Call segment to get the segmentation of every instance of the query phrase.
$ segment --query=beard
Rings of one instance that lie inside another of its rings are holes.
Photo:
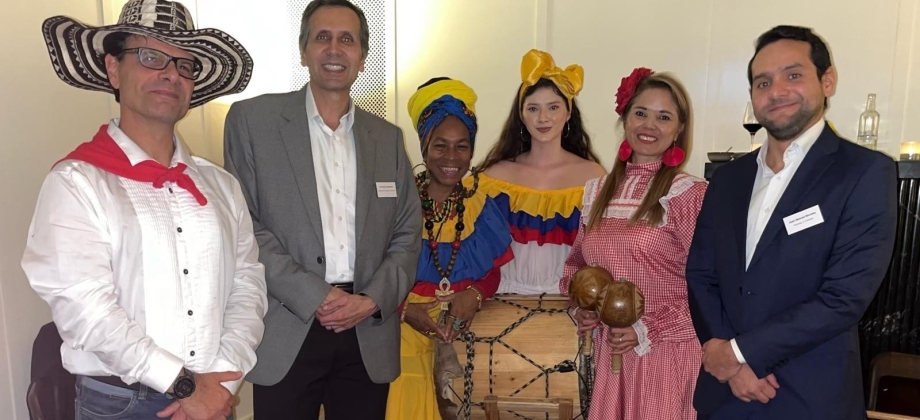
[[[777,140],[784,141],[791,140],[799,136],[803,131],[807,129],[809,123],[820,111],[817,107],[807,108],[804,103],[802,107],[785,121],[777,121],[766,118],[757,117],[761,124],[771,136]],[[771,108],[774,105],[770,104]]]

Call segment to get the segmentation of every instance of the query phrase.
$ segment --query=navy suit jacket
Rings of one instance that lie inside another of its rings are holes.
[[[714,174],[702,205],[687,263],[687,278],[691,315],[701,344],[713,338],[735,339],[742,354],[759,379],[773,373],[781,386],[776,397],[767,404],[745,403],[734,397],[729,387],[701,369],[693,402],[701,418],[724,419],[760,418],[767,419],[865,419],[857,329],[857,325],[880,285],[891,260],[897,222],[896,165],[889,157],[846,141],[826,127],[805,157],[776,206],[757,245],[748,269],[744,269],[748,210],[758,166],[755,151],[719,168]],[[819,207],[825,222],[789,235],[781,219],[815,206]]]

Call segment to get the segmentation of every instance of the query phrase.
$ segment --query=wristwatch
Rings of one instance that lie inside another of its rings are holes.
[[[194,393],[196,386],[193,374],[183,367],[179,375],[173,383],[172,387],[173,391],[168,394],[177,399],[182,399],[190,397]]]

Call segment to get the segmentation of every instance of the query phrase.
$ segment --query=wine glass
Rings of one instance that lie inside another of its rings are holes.
[[[743,126],[746,131],[748,131],[751,137],[751,152],[761,145],[756,143],[754,141],[755,134],[763,127],[757,120],[754,114],[752,104],[750,101],[748,101],[745,110],[743,120]]]

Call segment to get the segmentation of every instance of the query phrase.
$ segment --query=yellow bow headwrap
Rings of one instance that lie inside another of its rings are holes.
[[[557,67],[551,55],[546,52],[533,49],[523,56],[521,67],[522,86],[520,90],[518,104],[522,103],[525,90],[535,84],[542,78],[551,80],[566,98],[570,109],[572,105],[572,99],[582,90],[584,74],[583,68],[577,64],[570,65],[564,69]]]

